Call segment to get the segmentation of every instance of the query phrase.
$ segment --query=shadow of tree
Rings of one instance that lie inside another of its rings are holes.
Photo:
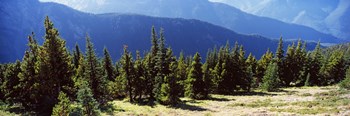
[[[180,103],[178,104],[170,107],[177,108],[184,110],[197,111],[207,111],[208,109],[203,108],[199,106],[190,105],[185,103]]]
[[[262,92],[236,92],[231,95],[247,96],[276,96],[277,94]]]
[[[221,98],[210,96],[212,97],[210,97],[206,100],[219,101],[231,101],[236,99],[233,99]]]

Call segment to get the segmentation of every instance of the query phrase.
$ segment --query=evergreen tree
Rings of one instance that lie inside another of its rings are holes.
[[[100,115],[98,108],[98,103],[94,98],[92,92],[93,91],[89,88],[89,84],[88,83],[83,81],[82,83],[83,83],[78,92],[77,91],[77,96],[78,104],[81,105],[82,109],[81,115],[88,116],[95,116]]]
[[[278,73],[278,67],[276,63],[271,62],[268,67],[264,76],[263,79],[262,89],[268,91],[275,91],[277,90],[279,86]]]
[[[58,102],[59,100],[58,104],[56,104],[52,112],[54,113],[51,115],[56,116],[67,116],[71,113],[72,109],[70,105],[71,103],[69,99],[65,93],[64,92],[60,92],[58,98]]]
[[[84,73],[84,78],[88,80],[88,81],[94,97],[99,103],[103,105],[104,104],[107,102],[106,95],[106,87],[107,81],[106,77],[103,76],[103,68],[98,60],[98,59],[95,52],[94,47],[90,40],[90,36],[86,36],[86,57],[84,63],[85,67],[84,65],[85,70]]]
[[[4,99],[10,103],[14,103],[16,100],[19,93],[19,92],[17,88],[15,88],[19,83],[19,79],[18,75],[21,71],[20,65],[21,67],[20,61],[17,60],[15,63],[9,65],[6,69],[4,73],[3,84],[2,82],[1,89],[2,91],[0,92],[4,93]]]
[[[45,37],[44,35],[45,40],[39,51],[38,63],[39,81],[38,87],[39,93],[42,98],[39,99],[40,109],[40,113],[47,114],[51,114],[52,109],[57,102],[58,102],[57,98],[60,91],[63,91],[70,94],[73,94],[72,89],[74,85],[72,78],[74,71],[73,66],[71,63],[72,59],[70,55],[67,50],[65,41],[59,37],[59,33],[47,16],[44,22],[45,28]]]
[[[144,63],[142,59],[139,51],[136,51],[136,60],[134,65],[136,66],[134,66],[135,72],[135,83],[134,81],[135,89],[135,97],[138,96],[138,101],[141,102],[141,98],[144,91],[145,91],[145,87],[144,84],[146,83],[145,80],[145,75],[146,75],[145,71],[145,67]]]
[[[282,77],[283,76],[284,62],[284,56],[283,43],[283,39],[281,36],[279,42],[277,49],[275,57],[275,61],[277,64],[279,68],[278,67],[278,71],[279,77]]]
[[[177,78],[179,85],[178,90],[179,88],[179,96],[184,96],[185,88],[184,90],[185,82],[185,81],[187,77],[187,65],[186,65],[184,56],[183,52],[181,52],[178,60],[177,69]]]
[[[152,44],[150,53],[148,54],[147,55],[145,59],[146,59],[146,63],[147,75],[145,76],[146,78],[146,94],[149,95],[151,101],[152,101],[156,98],[154,98],[154,94],[153,90],[155,85],[155,77],[157,76],[158,70],[156,67],[157,57],[156,57],[158,53],[159,50],[158,45],[158,40],[156,32],[154,26],[152,26],[151,33],[151,42]]]
[[[334,84],[339,82],[345,78],[345,71],[346,73],[345,66],[345,62],[343,58],[343,52],[337,51],[336,51],[331,54],[331,55],[328,59],[328,60],[321,69],[321,72],[323,76],[324,76],[322,81],[323,83],[323,85],[327,85]]]
[[[29,42],[28,45],[29,49],[26,50],[25,54],[20,67],[21,69],[20,73],[18,75],[20,83],[14,89],[19,90],[18,94],[18,102],[20,102],[25,109],[29,110],[33,110],[39,107],[38,106],[40,99],[38,84],[40,84],[38,68],[38,63],[39,46],[36,41],[35,37],[33,32],[32,35],[28,37]]]
[[[166,59],[167,62],[170,62],[169,69],[170,73],[166,75],[164,79],[164,83],[162,83],[161,90],[161,96],[160,98],[162,103],[164,104],[175,105],[180,101],[179,96],[179,92],[177,80],[176,74],[177,70],[177,64],[176,59],[173,55],[172,50],[171,48],[168,48],[166,56],[167,56]]]
[[[322,68],[323,57],[322,52],[320,47],[320,43],[319,41],[316,47],[312,53],[311,56],[310,69],[309,73],[310,75],[309,80],[309,84],[312,85],[320,85],[322,76],[320,72],[321,66]]]
[[[346,72],[346,78],[339,83],[339,86],[340,88],[349,90],[350,88],[350,67],[349,67]]]
[[[188,75],[188,77],[186,81],[186,88],[185,95],[188,97],[196,99],[203,99],[209,96],[204,93],[208,93],[204,91],[204,85],[203,78],[202,65],[200,61],[201,59],[199,53],[196,53],[194,57],[193,56],[193,60],[190,71]]]
[[[209,95],[210,91],[211,93],[212,81],[212,74],[210,68],[209,70],[209,66],[208,62],[205,62],[203,66],[202,65],[203,73],[203,79],[204,83],[202,84],[204,84],[203,89],[204,89],[204,93],[203,94],[205,95]],[[208,97],[210,96],[206,96]]]
[[[153,90],[153,92],[157,101],[160,101],[161,95],[161,88],[162,84],[164,81],[164,77],[168,75],[166,74],[169,74],[169,62],[166,61],[166,53],[167,51],[165,47],[165,39],[163,29],[161,29],[160,32],[159,46],[158,50],[159,50],[157,54],[157,58],[156,67],[154,67],[158,70],[157,75],[155,78],[155,84]]]
[[[255,57],[250,53],[246,61],[247,67],[248,65],[246,72],[247,70],[246,74],[247,72],[247,81],[249,85],[248,88],[248,90],[249,92],[252,87],[256,87],[258,86],[254,86],[254,82],[256,78],[256,73],[257,61]]]
[[[75,50],[73,52],[73,61],[75,69],[77,69],[79,65],[80,56],[81,58],[82,56],[82,55],[79,47],[77,43],[75,45]]]
[[[130,102],[134,102],[133,97],[133,90],[134,90],[133,86],[134,86],[133,84],[135,79],[134,78],[134,68],[133,61],[131,53],[127,50],[127,46],[124,46],[124,51],[121,61],[120,60],[121,64],[122,74],[121,74],[124,79],[126,79],[127,83],[127,85],[126,89],[127,89],[130,101]]]
[[[115,74],[115,69],[112,63],[112,60],[110,55],[107,49],[108,48],[104,48],[104,52],[103,67],[108,80],[110,81],[114,81],[116,77]]]
[[[255,86],[261,86],[262,81],[264,74],[265,76],[265,71],[266,71],[268,66],[272,60],[273,56],[272,52],[268,49],[266,53],[261,57],[257,64],[256,71],[256,75]]]

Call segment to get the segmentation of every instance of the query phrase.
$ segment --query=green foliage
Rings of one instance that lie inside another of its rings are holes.
[[[156,57],[157,57],[157,60],[155,68],[158,70],[157,74],[155,78],[155,84],[153,90],[153,92],[157,101],[162,101],[160,100],[161,96],[161,87],[164,82],[164,78],[170,73],[169,68],[170,63],[166,58],[167,49],[165,47],[165,41],[164,32],[162,28],[160,31],[159,45],[158,50],[159,50]]]
[[[283,63],[283,67],[281,67],[283,71],[283,75],[281,78],[282,83],[286,86],[290,86],[292,83],[292,85],[303,86],[307,75],[306,76],[307,72],[306,71],[307,65],[306,65],[308,60],[307,58],[307,54],[305,48],[306,48],[305,43],[303,44],[301,40],[300,39],[295,47],[294,44],[292,46],[288,46],[287,55]]]
[[[14,88],[19,90],[17,98],[18,97],[19,98],[17,102],[21,103],[25,109],[30,110],[35,110],[38,105],[38,101],[40,101],[39,92],[39,88],[40,79],[39,81],[38,62],[39,46],[36,42],[35,38],[34,37],[34,33],[32,33],[32,35],[28,37],[29,41],[28,45],[29,49],[26,51],[23,59],[21,65],[21,71],[18,75],[20,82],[16,87],[17,88]]]
[[[132,57],[131,53],[127,50],[127,46],[124,47],[124,52],[122,58],[120,62],[121,62],[121,66],[122,72],[121,71],[122,78],[126,79],[127,83],[127,85],[126,89],[127,89],[130,101],[131,102],[135,101],[133,100],[133,96],[132,96],[133,94],[135,77],[134,76],[135,72],[134,74],[134,66]]]
[[[82,83],[83,83],[78,92],[77,93],[77,97],[78,103],[81,107],[82,109],[80,111],[81,115],[91,116],[95,116],[100,115],[100,111],[98,109],[98,105],[99,105],[97,101],[95,100],[93,96],[92,91],[89,87],[87,82],[83,81]]]
[[[345,89],[350,90],[350,66],[347,70],[346,74],[346,78],[339,83],[339,87]]]
[[[267,68],[267,69],[263,78],[263,83],[261,87],[263,90],[270,91],[274,91],[278,90],[279,84],[278,71],[278,67],[276,63],[272,63],[272,61]]]
[[[196,53],[194,57],[193,56],[193,60],[190,71],[189,72],[188,77],[186,81],[186,87],[185,96],[196,99],[203,99],[208,97],[208,96],[205,91],[204,86],[205,86],[204,84],[202,68],[202,64],[200,61],[201,59],[199,53]]]
[[[137,57],[134,65],[135,75],[134,73],[135,77],[134,85],[135,91],[134,89],[135,93],[135,95],[134,99],[137,95],[138,97],[138,101],[141,102],[141,98],[143,94],[145,91],[145,87],[144,83],[146,83],[145,76],[146,75],[145,70],[145,66],[143,61],[140,55],[140,52],[138,51],[136,51],[137,56],[135,57]]]
[[[75,45],[75,50],[73,52],[73,61],[75,69],[77,69],[78,68],[80,59],[82,56],[80,49],[77,43]]]
[[[343,58],[344,55],[343,52],[338,51],[334,51],[326,63],[322,66],[321,71],[321,72],[323,76],[322,81],[324,86],[325,85],[334,84],[339,82],[345,78],[345,71],[346,73],[345,66],[345,62]]]
[[[104,48],[104,56],[103,63],[103,67],[105,74],[106,77],[104,78],[106,78],[110,81],[114,81],[116,77],[115,75],[116,75],[115,69],[113,65],[111,57],[107,49],[108,48]]]
[[[188,67],[186,63],[185,64],[185,59],[183,53],[184,52],[181,52],[178,60],[177,67],[176,78],[177,76],[177,81],[179,85],[178,89],[179,91],[179,96],[184,96],[185,88],[184,89],[185,83],[185,81],[187,77],[187,67]]]
[[[1,78],[4,80],[1,86],[2,93],[4,93],[4,99],[9,102],[12,103],[18,99],[19,99],[18,97],[19,91],[17,87],[16,89],[16,85],[20,84],[19,83],[19,79],[18,75],[21,71],[20,65],[21,67],[20,61],[17,60],[16,63],[12,64],[9,64],[6,69],[4,73],[4,78]]]
[[[310,73],[308,73],[307,77],[306,75],[306,79],[304,85],[305,86],[310,86]]]
[[[299,40],[296,46],[294,44],[288,47],[286,54],[284,54],[282,37],[281,36],[275,56],[269,49],[258,61],[251,53],[247,58],[243,47],[236,42],[233,48],[228,43],[218,49],[208,50],[205,63],[200,62],[201,58],[198,53],[193,56],[186,56],[181,52],[179,59],[174,56],[171,48],[167,48],[165,42],[165,38],[163,29],[161,29],[158,38],[154,27],[152,27],[151,36],[151,41],[152,45],[150,51],[144,53],[144,57],[141,57],[140,52],[136,51],[136,61],[124,45],[124,52],[120,60],[114,65],[107,48],[104,49],[104,57],[100,59],[96,55],[93,44],[88,36],[86,38],[86,49],[85,54],[82,54],[77,43],[71,57],[67,50],[65,41],[59,35],[58,31],[54,26],[47,16],[45,22],[45,41],[41,47],[36,41],[34,33],[28,37],[28,48],[25,52],[22,62],[18,61],[14,63],[0,65],[0,98],[10,104],[20,104],[22,109],[22,107],[35,115],[66,115],[71,112],[75,115],[98,115],[99,113],[97,105],[100,104],[100,108],[106,108],[107,101],[124,98],[127,94],[131,103],[137,100],[141,104],[146,98],[151,104],[155,100],[161,104],[172,105],[177,105],[180,101],[179,96],[185,96],[196,99],[203,99],[208,98],[210,93],[227,94],[233,94],[236,92],[249,91],[253,88],[260,87],[267,91],[275,91],[281,86],[301,86],[328,85],[340,82],[339,86],[346,89],[350,88],[349,70],[345,71],[346,67],[349,67],[350,61],[350,49],[346,49],[342,46],[338,47],[331,47],[330,50],[323,53],[319,42],[314,51],[309,53],[306,50],[306,43]],[[70,100],[79,102],[74,108],[70,109]]]
[[[59,94],[58,99],[59,102],[55,106],[53,109],[52,115],[55,116],[66,116],[70,114],[72,110],[71,106],[70,105],[71,103],[69,99],[65,93],[61,91]]]
[[[86,36],[86,58],[84,62],[84,69],[85,67],[84,74],[84,78],[88,80],[88,81],[94,97],[100,104],[103,104],[107,103],[107,94],[106,88],[105,90],[107,84],[107,80],[106,76],[103,76],[104,74],[103,68],[96,55],[93,45],[90,40],[90,36]]]
[[[167,51],[166,57],[166,61],[169,62],[170,62],[170,64],[168,68],[171,73],[167,74],[164,79],[164,83],[162,83],[160,100],[162,101],[160,102],[164,104],[175,105],[180,101],[179,96],[179,84],[178,84],[176,75],[177,69],[177,64],[176,59],[173,55],[172,50],[170,47]]]
[[[273,55],[271,51],[268,49],[265,54],[261,57],[257,64],[256,71],[256,75],[255,84],[253,85],[257,86],[261,86],[262,80],[264,76],[268,66],[269,66],[270,62],[272,62]]]

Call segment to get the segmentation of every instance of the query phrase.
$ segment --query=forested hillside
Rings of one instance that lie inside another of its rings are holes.
[[[335,49],[330,53],[322,51],[319,42],[313,51],[307,51],[306,43],[300,40],[296,43],[290,44],[287,50],[283,50],[283,41],[281,37],[275,51],[268,50],[259,58],[246,51],[245,46],[238,42],[233,43],[228,41],[224,46],[213,47],[205,54],[197,53],[185,56],[182,52],[178,58],[173,54],[180,54],[176,52],[167,44],[167,30],[156,30],[154,26],[151,30],[151,38],[148,40],[151,44],[149,51],[145,52],[136,51],[134,55],[128,45],[124,45],[122,55],[119,60],[112,60],[107,46],[103,50],[103,57],[98,57],[94,46],[89,35],[86,34],[84,47],[76,45],[72,52],[67,47],[66,40],[62,39],[57,29],[47,16],[44,22],[44,42],[41,44],[37,42],[37,37],[34,32],[28,38],[28,43],[22,60],[18,60],[14,63],[2,64],[0,68],[1,90],[0,96],[3,106],[9,107],[4,111],[27,115],[97,115],[114,109],[109,109],[111,101],[125,100],[132,103],[147,105],[161,104],[171,107],[175,107],[182,102],[180,97],[187,97],[195,100],[202,99],[212,99],[211,94],[230,95],[260,89],[264,91],[279,91],[281,87],[318,86],[334,85],[340,82],[342,88],[349,89],[350,74],[348,54],[340,49]],[[81,48],[85,48],[85,52],[81,52]]]
[[[150,37],[149,30],[153,25],[157,28],[163,27],[167,36],[167,45],[172,47],[176,56],[182,51],[187,55],[191,55],[197,53],[205,54],[210,47],[224,45],[228,41],[232,43],[236,41],[245,46],[247,52],[259,57],[269,48],[274,52],[276,48],[270,46],[276,46],[279,40],[272,40],[262,36],[257,33],[253,35],[246,35],[215,25],[202,21],[190,19],[172,18],[162,18],[131,14],[120,14],[116,13],[106,14],[93,14],[81,12],[60,4],[54,3],[42,3],[36,0],[9,0],[0,5],[0,14],[2,17],[0,23],[0,54],[0,63],[13,62],[17,59],[20,60],[24,54],[24,50],[26,49],[27,37],[32,32],[36,33],[38,43],[42,43],[44,39],[43,21],[45,16],[50,16],[55,23],[56,28],[60,30],[61,37],[66,40],[68,50],[73,50],[75,44],[77,43],[81,46],[85,45],[85,36],[88,32],[95,45],[97,54],[100,58],[103,54],[103,48],[108,47],[113,60],[120,57],[123,50],[123,45],[126,44],[132,52],[138,50],[142,53],[150,49],[149,38]],[[315,47],[316,43],[311,43],[307,45],[309,51]],[[278,36],[287,36],[286,34],[278,33]],[[272,28],[264,30],[280,30]],[[285,46],[292,43],[286,41]],[[246,27],[243,29],[256,29]],[[320,40],[315,36],[316,41]],[[300,30],[292,28],[291,30]],[[82,48],[83,52],[86,49]],[[234,28],[240,28],[242,26]]]

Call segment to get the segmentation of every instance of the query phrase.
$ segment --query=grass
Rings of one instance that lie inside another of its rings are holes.
[[[129,103],[127,99],[123,100],[117,100],[110,102],[106,106],[101,109],[102,115],[133,116],[152,116],[156,115],[161,116],[175,116],[179,115],[192,116],[209,116],[242,115],[350,115],[350,90],[341,90],[336,87],[338,86],[328,86],[326,87],[300,87],[282,88],[277,92],[264,92],[260,90],[255,90],[252,92],[242,92],[231,95],[222,95],[210,94],[211,98],[206,100],[195,100],[188,98],[181,98],[182,103],[171,107],[158,104],[150,105],[146,103],[142,104]],[[10,112],[22,111],[20,109],[9,106],[0,102],[0,116],[4,115],[6,116],[17,115]]]
[[[240,93],[233,95],[218,95],[212,94],[211,99],[205,100],[195,100],[187,98],[181,98],[182,103],[174,107],[170,107],[157,104],[153,106],[134,104],[132,104],[126,101],[114,101],[112,102],[114,109],[113,115],[172,115],[190,115],[211,116],[235,114],[238,115],[342,115],[350,113],[350,99],[343,96],[350,95],[350,91],[341,91],[335,86],[328,86],[326,87],[304,87],[282,88],[281,91],[275,92],[263,92],[258,90],[248,93]]]
[[[335,86],[328,86],[326,87],[303,87],[283,88],[278,92],[262,92],[258,90],[250,93],[243,93],[232,95],[218,95],[212,94],[211,99],[205,100],[195,100],[187,98],[181,98],[182,103],[174,107],[170,107],[157,104],[153,106],[146,105],[132,104],[126,101],[112,101],[114,112],[106,114],[104,115],[151,115],[149,116],[158,115],[168,115],[172,116],[177,115],[187,115],[194,116],[198,115],[202,116],[233,115],[350,115],[350,92],[345,90],[340,90]]]

